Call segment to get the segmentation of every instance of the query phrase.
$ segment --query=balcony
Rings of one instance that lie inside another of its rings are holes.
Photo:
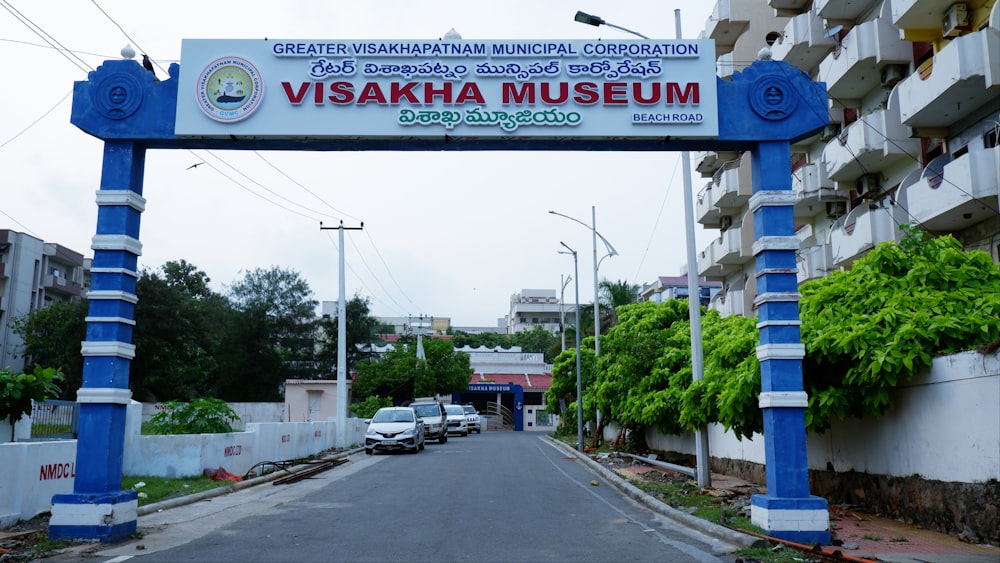
[[[819,76],[826,82],[829,95],[836,102],[845,107],[858,107],[862,98],[871,91],[882,86],[882,68],[890,64],[909,64],[912,59],[912,45],[899,39],[899,30],[885,20],[877,19],[857,25],[841,40],[841,45],[826,57],[819,65]]]
[[[835,37],[828,37],[823,19],[817,16],[814,10],[801,14],[789,20],[783,32],[783,37],[773,44],[771,48],[773,58],[782,60],[806,72],[814,70],[824,58],[837,47],[837,41]]]
[[[717,76],[730,81],[735,71],[735,64],[733,60],[733,55],[731,52],[719,56],[716,62],[717,72]]]
[[[913,219],[932,232],[952,232],[962,230],[995,215],[998,202],[1000,159],[1000,145],[989,148],[976,148],[954,160],[948,155],[943,155],[930,162],[927,167],[914,173],[901,184],[899,200]]]
[[[701,224],[711,226],[716,226],[719,224],[721,213],[715,203],[720,190],[716,190],[714,182],[710,181],[697,194],[696,208],[695,210],[697,221]]]
[[[892,0],[891,17],[893,24],[902,30],[920,29],[925,30],[934,30],[940,36],[943,16],[950,6],[955,3],[955,0]]]
[[[845,131],[825,146],[822,155],[822,162],[829,179],[838,182],[853,181],[866,173],[882,171],[902,161],[912,162],[920,149],[918,140],[909,138],[908,130],[900,123],[895,111],[888,109],[876,111],[862,117],[857,121],[849,125]]]
[[[835,183],[829,179],[823,166],[818,163],[808,163],[792,173],[792,188],[797,197],[794,210],[794,216],[798,218],[807,218],[826,213],[826,202],[842,199],[837,193]]]
[[[966,117],[996,98],[1000,89],[1000,29],[989,27],[980,31],[954,39],[934,56],[933,60],[897,85],[899,109],[903,123],[912,128],[946,128]]]
[[[696,162],[695,169],[704,177],[712,177],[716,171],[727,163],[736,160],[740,158],[740,153],[731,151],[722,151],[718,152],[712,151],[704,151],[692,155],[692,160]]]
[[[698,260],[699,275],[707,277],[718,278],[737,269],[746,262],[753,260],[752,251],[752,227],[747,231],[745,226],[734,226],[724,231],[704,250],[699,253]],[[745,231],[750,237],[744,237]]]
[[[814,9],[818,12],[820,16],[828,20],[847,20],[854,21],[870,7],[874,2],[874,0],[816,0],[814,3]]]
[[[768,4],[771,8],[775,10],[777,16],[782,17],[787,17],[801,14],[809,4],[809,0],[770,0]]]
[[[879,243],[893,240],[897,228],[889,210],[877,207],[873,209],[866,205],[862,205],[852,210],[846,215],[835,222],[829,234],[828,243],[830,250],[830,266],[836,268],[849,266]]]
[[[81,296],[81,288],[80,284],[69,280],[64,277],[55,275],[48,274],[43,277],[43,288],[52,293],[68,296]]]
[[[732,51],[738,38],[749,28],[750,15],[744,12],[744,5],[738,0],[718,0],[711,15],[707,21],[704,30],[704,37],[715,40],[717,57]]]
[[[796,259],[798,268],[797,279],[799,284],[809,280],[824,277],[830,271],[827,252],[829,247],[823,245],[801,248],[796,255]]]

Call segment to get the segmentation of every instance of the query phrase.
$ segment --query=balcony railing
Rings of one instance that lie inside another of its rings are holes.
[[[847,215],[836,221],[829,235],[830,263],[831,267],[847,267],[881,242],[895,240],[894,235],[898,229],[889,210],[884,208],[871,209],[868,205],[862,205],[850,211]]]
[[[940,232],[961,230],[996,214],[1000,189],[998,174],[1000,170],[1000,146],[973,149],[953,161],[949,155],[943,155],[932,161],[923,169],[916,172],[901,183],[899,200],[913,219],[932,232]]]
[[[909,138],[908,130],[899,122],[899,116],[894,110],[886,109],[873,112],[860,118],[824,147],[822,161],[829,178],[837,182],[854,181],[866,173],[882,171],[902,161],[913,161],[919,152],[919,140]]]
[[[796,257],[798,269],[797,278],[799,284],[809,280],[823,277],[830,271],[829,264],[828,247],[824,245],[819,245],[806,248],[802,248],[797,252]]]
[[[891,16],[893,24],[902,30],[918,29],[923,30],[936,30],[940,32],[942,25],[942,19],[944,14],[951,5],[955,3],[955,0],[891,0]]]
[[[963,36],[953,40],[934,56],[933,60],[897,85],[900,115],[903,123],[914,128],[945,128],[968,116],[992,100],[996,99],[1000,81],[1000,29],[989,27],[980,31]]]
[[[873,90],[882,86],[882,69],[889,64],[908,64],[912,59],[912,45],[899,39],[899,30],[890,23],[882,19],[876,19],[857,25],[842,39],[840,47],[833,50],[819,65],[819,76],[826,81],[830,97],[848,107],[857,107],[864,96]]]
[[[808,163],[792,173],[792,188],[797,197],[794,214],[797,217],[811,217],[826,213],[825,202],[841,199],[837,193],[835,183],[829,179],[824,167],[817,163]]]
[[[854,21],[862,14],[873,4],[875,0],[816,0],[814,3],[814,9],[824,18],[830,20],[847,20]]]
[[[715,189],[715,185],[713,181],[709,181],[697,194],[696,215],[698,222],[706,226],[713,227],[718,226],[720,221],[721,213],[719,209],[715,204],[719,194],[720,190]]]
[[[837,41],[835,37],[828,36],[823,19],[818,16],[815,11],[811,10],[791,18],[785,26],[783,37],[774,43],[771,48],[773,58],[782,60],[804,71],[809,72],[814,69],[825,57],[837,47]]]
[[[81,286],[77,283],[60,276],[48,274],[43,277],[43,286],[46,290],[51,292],[69,296],[79,296],[81,293]]]
[[[732,51],[738,38],[749,28],[749,14],[744,13],[743,4],[737,0],[734,4],[733,0],[718,0],[711,15],[707,21],[704,30],[704,37],[715,40],[716,48],[716,57]]]
[[[794,16],[802,13],[809,4],[809,0],[770,0],[768,3],[771,8],[775,10],[777,16],[782,17]]]

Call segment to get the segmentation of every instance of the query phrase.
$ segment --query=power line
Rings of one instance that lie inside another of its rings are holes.
[[[2,143],[0,143],[0,150],[8,144],[13,141],[32,128],[39,122],[51,113],[65,101],[74,91],[70,90],[54,105],[40,116],[19,132]]]
[[[0,5],[25,26],[53,48],[80,70],[85,73],[94,69],[88,63],[67,48],[46,32],[29,18],[12,6],[5,0],[0,0]],[[71,54],[76,60],[70,57]]]

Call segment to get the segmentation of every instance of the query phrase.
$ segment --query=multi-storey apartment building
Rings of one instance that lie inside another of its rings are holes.
[[[771,58],[783,60],[825,83],[829,96],[829,126],[820,133],[795,145],[789,169],[797,199],[795,217],[800,247],[798,258],[800,282],[826,275],[831,270],[846,268],[880,242],[900,239],[899,225],[913,222],[935,234],[951,233],[969,249],[982,249],[1000,261],[1000,141],[1000,4],[995,0],[962,3],[939,0],[720,0],[702,35],[717,39],[718,74],[725,79],[757,58],[762,48],[769,47]],[[747,204],[752,189],[749,156],[736,153],[703,153],[695,156],[698,171],[709,180],[698,194],[696,216],[703,227],[719,229],[719,237],[699,254],[698,274],[723,283],[710,305],[724,314],[752,315],[756,292],[752,251],[754,221]]]
[[[563,325],[575,325],[575,304],[566,305],[557,295],[556,290],[548,289],[522,289],[520,293],[512,294],[510,301],[510,308],[506,320],[507,334],[514,334],[519,332],[532,330],[538,325],[554,334],[561,334]]]
[[[24,364],[22,339],[11,329],[13,320],[55,303],[77,299],[83,295],[85,282],[84,258],[81,254],[55,243],[46,243],[30,235],[0,228],[0,367],[7,367],[15,371],[23,370]]]

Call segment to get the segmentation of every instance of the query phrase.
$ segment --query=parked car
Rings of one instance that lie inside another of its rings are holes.
[[[465,413],[467,426],[470,432],[476,432],[477,434],[481,433],[481,419],[477,410],[471,405],[463,405],[463,409]]]
[[[424,423],[413,408],[407,407],[386,407],[378,410],[370,421],[365,437],[365,454],[372,454],[377,450],[404,450],[416,453],[425,448],[425,436]]]
[[[414,409],[421,419],[423,420],[426,439],[431,440],[437,440],[439,444],[447,442],[448,432],[445,408],[441,402],[430,400],[426,401],[422,400],[418,400],[408,405]]]
[[[447,417],[447,432],[457,434],[468,437],[469,431],[466,421],[465,411],[461,405],[453,404],[449,404],[445,406]]]

